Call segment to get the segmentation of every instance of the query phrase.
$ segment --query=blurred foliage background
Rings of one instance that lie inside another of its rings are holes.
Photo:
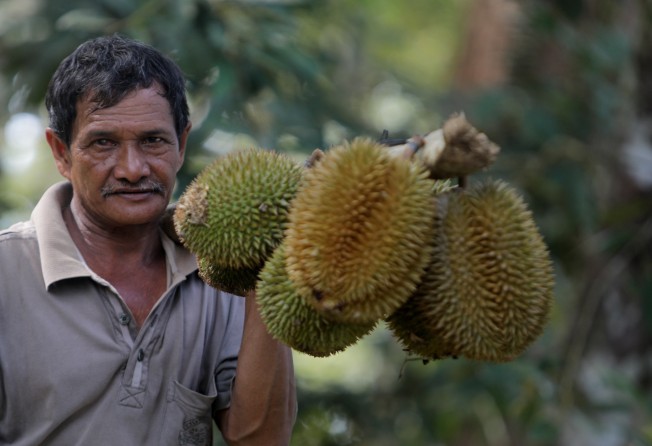
[[[404,137],[437,129],[451,112],[464,111],[470,121],[503,148],[499,160],[485,175],[502,178],[522,191],[550,248],[556,275],[555,306],[546,333],[519,359],[502,365],[459,359],[425,363],[408,357],[383,326],[344,353],[321,359],[295,354],[300,406],[293,446],[362,445],[494,446],[549,445],[599,446],[652,445],[652,2],[648,0],[408,0],[258,0],[0,0],[0,226],[26,218],[46,186],[59,180],[43,137],[46,120],[42,99],[50,76],[61,59],[88,37],[117,32],[149,42],[176,59],[187,75],[194,126],[186,164],[180,176],[179,191],[209,161],[241,145],[273,148],[303,159],[316,147],[325,148],[357,135],[380,136],[383,130]]]

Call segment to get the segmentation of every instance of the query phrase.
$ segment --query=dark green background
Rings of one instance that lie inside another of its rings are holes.
[[[116,31],[149,42],[174,57],[188,76],[194,127],[179,190],[210,160],[240,144],[284,150],[301,160],[317,147],[325,148],[356,135],[379,136],[384,129],[399,137],[437,129],[451,112],[464,111],[471,122],[503,148],[497,163],[485,175],[501,178],[519,189],[531,207],[553,257],[556,277],[555,306],[545,334],[519,359],[507,364],[478,363],[461,359],[424,363],[406,357],[384,326],[342,355],[321,359],[296,354],[300,409],[293,445],[537,446],[541,445],[634,446],[652,445],[652,147],[650,143],[652,24],[651,1],[508,1],[520,10],[510,37],[505,80],[480,87],[460,83],[459,67],[470,11],[480,0],[219,1],[215,0],[0,0],[0,124],[27,112],[44,119],[42,100],[49,77],[60,60],[85,38]],[[44,188],[58,177],[42,139],[35,160],[24,170],[11,169],[10,157],[22,149],[19,142],[0,139],[0,219],[4,226],[26,216]],[[638,181],[632,166],[642,169]]]

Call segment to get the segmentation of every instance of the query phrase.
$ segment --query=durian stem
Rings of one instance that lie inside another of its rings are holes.
[[[422,147],[423,147],[425,143],[424,139],[420,136],[418,135],[414,135],[414,136],[407,140],[406,144],[411,150],[413,155]]]
[[[405,138],[391,138],[390,139],[388,130],[384,129],[382,133],[381,138],[377,141],[382,145],[387,146],[389,147],[398,145],[402,145],[406,144],[408,140]]]
[[[379,144],[389,147],[402,146],[406,146],[407,151],[412,155],[425,145],[425,141],[423,137],[419,135],[415,135],[409,138],[390,138],[388,130],[383,130],[381,137],[378,141]]]
[[[389,148],[390,155],[398,158],[413,159],[415,155],[426,143],[425,139],[419,135],[415,135],[408,139],[390,139],[385,131],[382,138],[379,142]]]
[[[403,363],[399,372],[398,378],[399,380],[403,377],[404,373],[406,367],[408,362],[417,361],[421,361],[423,365],[427,365],[430,360],[425,358],[419,357],[406,357],[403,362]]]

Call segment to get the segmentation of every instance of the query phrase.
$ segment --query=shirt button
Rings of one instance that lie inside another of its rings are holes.
[[[119,323],[122,325],[128,325],[130,321],[130,317],[127,313],[123,313],[119,315]]]
[[[144,358],[145,354],[143,349],[140,349],[137,356],[137,361],[141,362]]]

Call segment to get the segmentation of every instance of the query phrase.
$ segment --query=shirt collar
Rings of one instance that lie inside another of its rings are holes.
[[[40,261],[46,288],[58,281],[78,277],[89,277],[93,276],[75,245],[67,229],[63,216],[63,209],[70,204],[72,197],[72,184],[64,181],[55,184],[47,189],[33,210],[31,218],[35,227],[40,251]],[[166,256],[168,275],[168,281],[170,286],[176,285],[197,269],[197,263],[195,257],[187,250],[173,241],[160,230],[163,246]]]

